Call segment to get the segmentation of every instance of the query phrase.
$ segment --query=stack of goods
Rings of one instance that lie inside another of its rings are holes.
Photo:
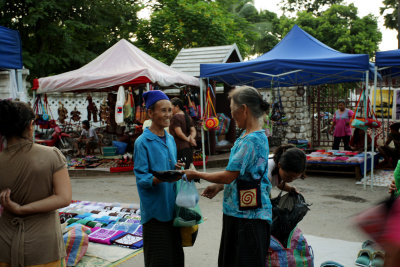
[[[307,155],[307,162],[310,163],[323,163],[327,162],[334,163],[347,163],[352,164],[353,163],[359,164],[364,162],[364,153],[361,153],[349,151],[327,150],[329,151],[323,150],[318,150]]]
[[[307,141],[309,140],[301,139],[296,139],[292,140],[289,140],[288,143],[291,144],[295,145],[298,148],[304,150],[304,149],[308,149],[310,146],[309,142]]]
[[[82,201],[72,203],[67,207],[59,210],[60,220],[64,227],[69,228],[78,225],[83,225],[90,228],[89,241],[109,245],[116,245],[126,247],[133,249],[140,249],[143,245],[142,230],[142,226],[140,222],[140,210],[131,206],[124,206],[118,203],[109,203]]]
[[[69,161],[68,165],[70,169],[82,169],[93,168],[106,170],[112,172],[133,171],[133,166],[134,166],[133,162],[131,158],[121,157],[121,159],[100,159],[93,156],[88,156],[84,158],[74,158]]]
[[[203,155],[201,151],[196,151],[195,153],[194,151],[193,158],[193,165],[196,166],[202,166],[203,164]],[[207,165],[208,160],[208,156],[206,156],[205,161]]]

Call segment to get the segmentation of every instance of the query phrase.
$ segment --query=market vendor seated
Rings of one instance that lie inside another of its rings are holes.
[[[384,158],[384,161],[381,163],[383,167],[384,166],[391,167],[395,167],[397,164],[397,162],[400,158],[400,134],[399,132],[400,124],[399,122],[397,123],[393,123],[390,127],[390,132],[387,140],[386,141],[384,146],[380,146],[378,149]],[[388,147],[393,140],[394,147]]]
[[[365,131],[361,129],[356,128],[350,140],[349,144],[352,151],[359,152],[363,152],[365,148]],[[369,134],[367,132],[367,151],[371,151],[371,148],[372,140]]]
[[[76,139],[74,143],[74,147],[77,152],[76,152],[75,156],[77,156],[81,155],[81,148],[85,148],[86,155],[92,153],[93,155],[94,150],[98,145],[98,137],[96,132],[94,128],[90,127],[90,124],[88,120],[84,120],[83,122],[82,120],[82,127],[83,129],[80,137]]]

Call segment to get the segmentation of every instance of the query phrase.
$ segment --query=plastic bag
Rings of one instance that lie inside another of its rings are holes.
[[[292,231],[296,226],[303,218],[309,210],[310,205],[306,203],[304,198],[302,195],[295,192],[290,192],[281,197],[282,192],[275,198],[271,199],[272,209],[273,215],[271,227],[271,235],[275,236],[285,247],[289,236]]]
[[[173,224],[176,227],[190,227],[199,224],[203,222],[202,215],[200,209],[198,205],[197,205],[193,208],[188,208],[176,206],[175,209],[175,214]]]
[[[198,202],[199,200],[199,195],[196,187],[194,183],[194,181],[188,181],[186,175],[183,175],[182,179],[181,180],[177,185],[179,189],[178,188],[178,193],[176,197],[176,205],[180,207],[190,208],[194,208]]]
[[[85,254],[87,250],[89,241],[88,233],[90,233],[90,228],[79,224],[69,228],[68,231],[63,236],[67,253],[66,260],[66,266],[76,266]]]

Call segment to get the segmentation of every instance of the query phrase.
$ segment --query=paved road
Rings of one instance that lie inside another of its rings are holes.
[[[312,203],[311,210],[299,225],[304,233],[321,237],[326,237],[350,241],[362,241],[366,239],[350,222],[353,215],[372,205],[387,196],[387,189],[382,187],[375,187],[374,191],[364,190],[363,186],[355,184],[354,178],[337,177],[333,176],[327,177],[311,176],[303,180],[298,180],[293,183],[303,194],[307,202]],[[200,206],[203,214],[207,220],[200,226],[198,238],[194,247],[185,248],[185,260],[186,266],[216,266],[217,262],[222,220],[222,192],[212,200],[200,198]],[[73,177],[72,181],[73,193],[73,199],[84,200],[129,203],[140,203],[135,179],[133,175],[123,176],[98,176],[94,178],[82,177]],[[143,266],[143,254],[134,258],[135,266]],[[207,186],[207,182],[202,181],[198,186],[199,193]],[[273,190],[273,196],[278,194],[278,190]],[[221,169],[210,169],[209,171],[217,171]]]

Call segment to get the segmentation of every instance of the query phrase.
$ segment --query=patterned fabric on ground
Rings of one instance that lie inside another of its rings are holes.
[[[374,170],[374,180],[373,185],[376,186],[388,187],[391,183],[393,179],[393,175],[394,171],[392,170],[386,170],[381,169],[377,170]],[[371,181],[370,176],[367,176],[366,184],[369,185],[371,185]],[[364,184],[364,177],[361,181],[357,181],[356,184]]]
[[[89,235],[89,240],[92,242],[111,245],[111,238],[112,238],[122,233],[123,233],[123,231],[113,230],[102,228],[97,228],[99,229],[93,228],[93,232]]]
[[[114,237],[111,239],[111,243],[117,245],[130,248],[133,249],[137,249],[143,247],[143,238],[138,236],[133,235],[129,233],[124,233]]]

